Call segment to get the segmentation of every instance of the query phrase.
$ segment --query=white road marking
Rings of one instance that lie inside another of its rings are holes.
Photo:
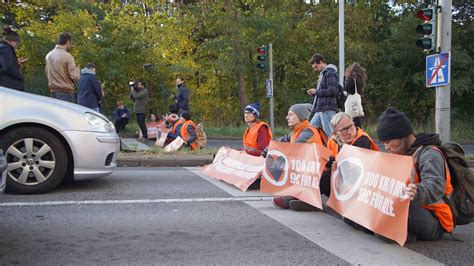
[[[377,264],[375,265],[391,264],[406,265],[404,264],[442,265],[442,263],[408,249],[395,244],[386,243],[374,236],[366,234],[345,224],[339,219],[324,212],[299,212],[277,209],[268,201],[254,202],[256,201],[248,201],[246,203],[274,220],[282,224],[326,250],[352,264]],[[236,188],[223,182],[209,177],[200,172],[199,168],[189,167],[187,169],[232,195],[238,197],[245,195],[261,196],[266,194],[256,191],[242,192]]]
[[[206,202],[221,202],[262,201],[269,201],[273,198],[269,197],[232,197],[230,198],[200,198],[178,199],[151,199],[129,200],[93,200],[71,201],[54,201],[32,202],[14,202],[0,203],[0,207],[14,207],[37,206],[47,206],[70,205],[95,205],[118,204],[139,204],[162,203],[183,203]]]

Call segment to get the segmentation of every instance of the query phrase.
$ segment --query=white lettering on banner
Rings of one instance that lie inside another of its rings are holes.
[[[320,162],[314,161],[310,161],[295,159],[290,160],[292,168],[293,171],[311,173],[319,173],[320,167]]]
[[[263,166],[258,166],[245,164],[241,162],[228,157],[223,160],[219,162],[214,165],[213,169],[219,172],[226,174],[238,176],[238,177],[246,179],[250,179],[254,178],[257,174],[258,172],[262,170]]]
[[[393,199],[386,197],[389,196],[394,196],[392,197],[403,199],[406,189],[406,185],[405,183],[393,178],[371,172],[367,172],[364,184],[367,187],[362,187],[359,191],[358,195],[357,200],[374,208],[378,210],[384,214],[393,217],[395,217],[394,209],[393,204],[394,204]]]
[[[295,173],[291,173],[290,176],[290,182],[295,185],[301,185],[299,186],[309,187],[317,189],[319,189],[319,185],[318,176],[304,175],[305,174]]]

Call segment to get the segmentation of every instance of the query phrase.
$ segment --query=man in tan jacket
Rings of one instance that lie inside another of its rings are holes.
[[[80,77],[80,73],[79,69],[75,64],[73,56],[68,52],[71,47],[72,36],[69,32],[64,32],[59,35],[57,44],[54,49],[47,54],[45,59],[46,63],[45,70],[48,80],[48,86],[52,97],[70,102],[74,102],[74,81],[78,81]]]

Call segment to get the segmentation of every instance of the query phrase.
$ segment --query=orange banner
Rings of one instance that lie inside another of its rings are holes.
[[[379,152],[348,145],[344,145],[337,158],[337,170],[331,175],[331,194],[326,204],[345,217],[357,223],[378,234],[393,240],[402,245],[406,242],[409,201],[405,194],[407,185],[410,178],[413,165],[412,157]]]
[[[158,134],[159,129],[164,126],[162,121],[161,120],[157,122],[148,122],[146,123],[147,133],[149,139],[156,139]],[[141,131],[139,131],[139,138],[142,138],[143,136]]]
[[[331,152],[322,146],[317,144],[304,144],[288,143],[271,141],[269,147],[262,175],[261,187],[261,191],[270,193],[279,196],[292,196],[298,199],[321,209],[322,209],[321,194],[320,195],[319,184],[320,178]]]
[[[215,157],[212,164],[202,167],[201,171],[205,174],[213,178],[226,182],[235,186],[245,192],[252,183],[254,183],[261,174],[264,164],[265,158],[248,155],[247,153],[235,150],[228,147],[221,147]]]

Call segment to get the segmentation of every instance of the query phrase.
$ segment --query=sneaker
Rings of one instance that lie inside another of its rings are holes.
[[[275,207],[283,209],[289,209],[289,203],[290,201],[296,199],[292,197],[276,197],[274,198],[273,198],[272,202]]]
[[[295,199],[290,201],[289,204],[290,209],[294,210],[295,211],[320,211],[320,209],[311,205],[300,200]]]

